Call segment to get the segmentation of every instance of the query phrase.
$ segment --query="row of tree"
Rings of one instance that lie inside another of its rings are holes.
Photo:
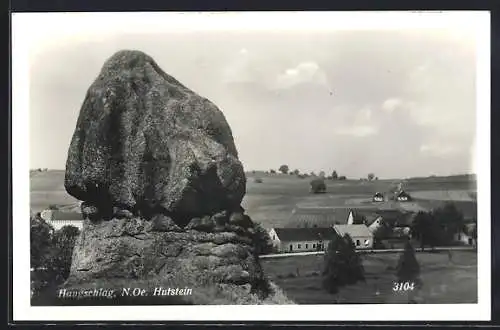
[[[278,172],[285,174],[295,175],[304,178],[310,176],[324,178],[331,180],[346,180],[346,176],[339,176],[335,169],[331,174],[327,177],[325,171],[320,171],[318,175],[313,171],[309,173],[302,173],[297,169],[290,171],[289,165],[283,164],[278,168]],[[374,173],[369,173],[366,180],[371,181],[378,180]],[[268,172],[272,174],[278,173],[273,169],[272,169]]]
[[[301,173],[299,169],[295,169],[291,171],[288,165],[284,164],[279,167],[277,172],[275,169],[271,169],[268,173],[275,174],[280,171],[283,174],[287,174],[299,176],[301,178],[305,178],[310,176],[324,178],[332,180],[346,180],[346,176],[339,176],[336,170],[333,171],[331,175],[327,176],[326,175],[325,171],[320,171],[318,175],[313,171],[309,173]]]
[[[468,230],[463,215],[454,203],[448,202],[443,207],[437,208],[429,212],[421,211],[417,213],[411,225],[411,233],[412,237],[418,240],[422,250],[426,246],[431,247],[450,244],[454,241],[454,235],[458,233],[467,232]],[[473,240],[477,240],[477,223],[471,223],[469,234]]]

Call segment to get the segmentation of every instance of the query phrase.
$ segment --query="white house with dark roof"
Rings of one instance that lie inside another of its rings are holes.
[[[369,249],[373,248],[373,237],[372,233],[365,224],[349,224],[345,225],[333,225],[335,230],[340,237],[344,237],[347,233],[351,237],[355,245],[356,249]]]
[[[373,197],[372,200],[374,202],[382,202],[384,201],[384,197],[380,192],[376,192]]]
[[[52,210],[48,209],[41,212],[41,217],[48,223],[53,226],[56,231],[64,226],[70,225],[76,227],[80,229],[83,227],[83,217],[80,212],[70,211]]]
[[[326,227],[322,228],[317,227],[313,228],[273,228],[268,231],[270,237],[276,250],[281,253],[290,252],[301,252],[322,251],[326,250],[330,241],[338,237],[337,233],[333,227]]]

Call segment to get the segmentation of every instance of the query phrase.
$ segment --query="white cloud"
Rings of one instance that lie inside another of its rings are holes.
[[[400,106],[401,106],[403,102],[400,99],[396,98],[391,98],[384,101],[384,103],[382,105],[382,110],[387,111],[385,112],[391,113],[395,110]]]
[[[315,83],[321,85],[327,85],[327,79],[326,75],[316,62],[310,61],[299,63],[296,67],[286,69],[282,74],[278,74],[274,82],[271,87],[277,89],[286,89],[302,83]]]
[[[451,145],[447,145],[436,143],[432,143],[434,144],[424,144],[420,146],[420,152],[435,156],[447,156],[455,154],[460,151],[460,148]]]
[[[357,137],[365,137],[373,135],[377,133],[378,131],[376,127],[368,125],[357,125],[349,127],[343,128],[342,128],[336,132],[339,135],[345,135]]]

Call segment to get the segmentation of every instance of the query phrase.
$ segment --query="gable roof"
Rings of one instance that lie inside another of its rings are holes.
[[[377,209],[371,209],[373,208],[365,209],[360,209],[354,208],[350,210],[352,210],[354,220],[353,218],[353,224],[362,224],[371,223],[377,219],[378,217],[377,213]]]
[[[343,208],[329,207],[296,207],[292,212],[291,221],[310,222],[311,224],[318,223],[324,225],[332,225],[336,222],[342,223],[346,223],[348,214],[348,209]]]
[[[358,224],[360,225],[335,225],[334,228],[340,236],[345,236],[343,235],[348,234],[352,237],[365,237],[372,236],[372,234],[366,225],[362,224]]]
[[[83,216],[82,213],[76,212],[72,212],[55,210],[53,211],[52,211],[50,216],[50,220],[83,220]]]
[[[337,236],[337,232],[331,227],[325,227],[321,228],[320,227],[316,228],[273,228],[279,239],[283,241],[307,241],[326,240],[330,240]]]
[[[397,194],[397,197],[410,197],[410,196],[406,191],[402,190]]]

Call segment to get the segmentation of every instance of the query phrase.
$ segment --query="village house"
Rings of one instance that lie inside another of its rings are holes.
[[[344,237],[347,233],[351,237],[355,245],[356,249],[369,249],[373,248],[373,237],[372,233],[365,224],[347,224],[343,225],[334,225],[334,229],[340,237]]]
[[[396,200],[399,201],[403,201],[403,202],[411,200],[411,198],[409,194],[404,191],[400,191],[400,192],[396,194]]]
[[[382,202],[384,201],[384,197],[380,192],[376,192],[373,197],[372,200],[374,202]]]
[[[273,244],[273,246],[279,253],[290,252],[299,252],[322,251],[326,250],[330,241],[338,237],[336,231],[331,227],[315,227],[311,228],[271,228],[268,232]]]
[[[83,217],[80,212],[72,211],[52,210],[48,209],[41,212],[41,218],[51,225],[56,231],[64,226],[70,225],[76,227],[80,229],[83,227]]]

